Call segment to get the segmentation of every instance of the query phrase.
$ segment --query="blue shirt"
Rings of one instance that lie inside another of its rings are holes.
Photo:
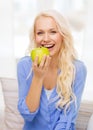
[[[32,79],[33,75],[33,72],[27,80],[27,76],[28,76],[31,69],[32,63],[31,58],[28,56],[25,57],[21,58],[17,66],[18,85],[19,90],[19,94],[18,109],[20,113],[24,119],[24,123],[23,130],[75,130],[75,125],[79,108],[84,87],[86,76],[86,72],[87,74],[86,68],[83,62],[76,60],[74,63],[76,69],[75,80],[72,87],[77,99],[77,107],[76,107],[74,102],[72,103],[68,109],[67,110],[65,115],[64,110],[65,109],[60,109],[56,108],[56,102],[58,101],[56,89],[56,85],[49,99],[48,101],[45,91],[43,86],[42,90],[39,107],[35,112],[31,113],[28,108],[26,104],[26,97],[28,93]]]

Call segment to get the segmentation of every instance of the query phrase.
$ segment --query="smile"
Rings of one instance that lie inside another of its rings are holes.
[[[56,45],[54,44],[46,44],[48,45],[43,45],[41,46],[45,47],[49,49],[54,47]]]

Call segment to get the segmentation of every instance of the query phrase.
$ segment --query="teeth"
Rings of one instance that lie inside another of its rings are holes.
[[[52,47],[54,45],[44,45],[44,47]]]

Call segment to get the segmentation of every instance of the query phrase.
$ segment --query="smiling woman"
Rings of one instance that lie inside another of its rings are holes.
[[[80,59],[81,59],[85,62],[87,66],[88,72],[87,80],[85,90],[83,94],[83,100],[91,100],[93,103],[93,97],[92,99],[93,91],[93,81],[92,77],[93,73],[93,57],[92,50],[93,52],[93,47],[91,43],[93,42],[93,35],[92,37],[93,31],[93,22],[92,18],[93,14],[93,1],[89,0],[77,0],[79,1],[74,0],[68,1],[70,0],[46,0],[48,1],[42,0],[39,1],[35,0],[34,1],[28,0],[23,2],[23,0],[16,0],[10,1],[4,0],[0,0],[0,10],[1,14],[0,35],[1,33],[0,40],[0,69],[1,67],[0,73],[1,77],[15,77],[16,75],[16,71],[15,67],[16,63],[16,59],[19,60],[19,58],[25,55],[25,50],[27,47],[29,42],[28,33],[29,28],[32,24],[33,19],[37,12],[48,7],[52,8],[52,7],[64,14],[70,14],[71,12],[71,16],[69,20],[71,20],[72,33],[73,33],[76,39],[76,48],[80,55]],[[86,23],[86,29],[85,27],[81,28],[81,20],[80,22],[78,21],[82,19],[82,16],[86,15],[87,13],[87,16],[85,20],[84,19],[84,23]],[[0,109],[4,110],[3,109],[2,102],[1,101]],[[26,70],[27,65],[26,67],[24,65],[23,72],[25,67]],[[89,109],[84,108],[83,110],[89,110]],[[47,45],[47,47],[51,47],[51,45]],[[0,93],[1,97],[3,93]],[[0,117],[0,119],[2,114],[1,112]],[[82,118],[81,116],[80,121],[80,123]],[[51,78],[53,76],[53,72],[52,74]],[[60,70],[57,72],[60,73]],[[83,13],[83,14],[80,13],[84,12]],[[32,46],[32,41],[31,44]],[[49,82],[51,81],[46,81]],[[86,117],[85,120],[86,122]]]
[[[49,130],[47,129],[56,130],[75,130],[76,121],[79,109],[81,103],[81,99],[85,83],[86,77],[87,72],[85,64],[81,61],[77,59],[76,52],[74,48],[73,42],[73,38],[66,20],[65,19],[60,13],[54,10],[47,10],[37,15],[34,22],[30,37],[31,42],[29,48],[29,54],[31,51],[32,42],[34,45],[34,47],[44,47],[48,49],[50,54],[42,57],[40,64],[38,64],[39,59],[37,55],[34,61],[31,60],[31,57],[27,56],[24,57],[19,60],[17,67],[17,74],[18,80],[19,94],[18,109],[20,113],[24,119],[25,123],[24,124],[23,130],[27,130],[31,129],[36,130]],[[31,72],[29,77],[28,78],[29,72]]]

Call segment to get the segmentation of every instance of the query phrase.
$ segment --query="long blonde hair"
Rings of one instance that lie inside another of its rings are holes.
[[[54,19],[57,25],[59,31],[63,38],[62,45],[60,50],[61,50],[59,54],[58,66],[60,70],[60,72],[58,76],[57,83],[57,88],[56,88],[59,98],[58,102],[57,103],[57,107],[60,107],[61,108],[65,106],[65,108],[69,108],[68,107],[72,101],[75,101],[75,96],[72,90],[72,85],[74,80],[75,74],[75,68],[73,62],[76,58],[76,52],[73,46],[73,39],[70,31],[69,26],[65,18],[58,12],[54,10],[47,10],[49,11],[42,12],[36,17],[32,31],[30,35],[30,39],[31,43],[30,44],[29,49],[31,52],[32,44],[33,43],[35,44],[35,38],[34,34],[35,30],[35,23],[36,21],[40,16],[51,17]],[[35,46],[37,45],[33,45]]]

